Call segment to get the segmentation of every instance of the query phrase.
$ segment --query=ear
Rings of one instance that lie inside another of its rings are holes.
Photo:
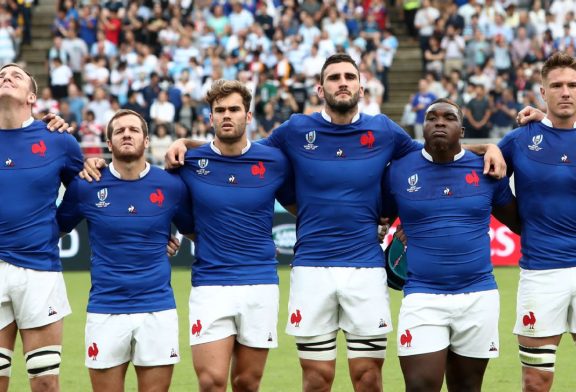
[[[112,144],[110,140],[108,140],[110,139],[106,140],[106,145],[107,143],[108,149],[111,153],[112,151]]]
[[[148,149],[150,145],[150,141],[149,136],[146,136],[144,140],[144,143],[145,149]]]
[[[463,127],[461,127],[461,131],[460,138],[463,138],[465,134],[465,128]]]
[[[250,124],[252,120],[252,113],[250,110],[248,113],[247,111],[246,118],[246,124]]]
[[[540,92],[543,100],[546,102],[546,91],[543,86],[540,86]]]
[[[29,93],[27,99],[28,104],[32,105],[36,102],[37,98],[36,94],[32,93]]]
[[[211,112],[209,118],[211,127],[214,127],[213,118],[213,116]]]
[[[362,86],[360,86],[359,93],[359,98],[363,98],[364,96],[364,87]]]
[[[322,85],[318,84],[316,88],[317,90],[317,94],[321,101],[322,100],[324,99],[324,91]]]

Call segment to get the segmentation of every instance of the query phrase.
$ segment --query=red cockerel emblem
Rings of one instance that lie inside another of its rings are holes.
[[[369,148],[372,148],[375,141],[375,138],[372,131],[368,131],[367,133],[362,135],[360,139],[361,145],[366,146]]]
[[[41,141],[32,145],[32,153],[35,154],[39,155],[43,157],[45,156],[45,153],[47,149],[45,144],[43,140],[41,140]]]
[[[472,185],[475,186],[479,186],[479,177],[474,169],[472,172],[467,174],[465,178],[467,183]]]
[[[400,342],[402,346],[411,347],[412,336],[409,330],[407,329],[404,334],[402,334],[400,338]]]
[[[196,335],[198,338],[200,334],[202,329],[202,325],[200,320],[196,320],[198,321],[194,324],[193,324],[191,329],[192,335]]]
[[[96,343],[94,342],[92,345],[88,347],[88,356],[93,360],[97,360],[97,356],[99,352],[99,350]]]
[[[529,329],[534,329],[534,324],[536,323],[536,319],[534,314],[531,310],[529,313],[529,314],[523,316],[523,325],[529,327]]]
[[[301,322],[302,318],[301,314],[299,309],[297,309],[296,312],[291,314],[290,322],[296,327],[299,327],[299,323]]]
[[[266,169],[262,161],[259,161],[257,165],[252,165],[251,170],[252,175],[257,176],[262,179],[264,178],[264,175],[266,171]]]
[[[150,194],[150,201],[155,204],[157,204],[161,208],[164,200],[164,196],[161,190],[162,189],[156,189],[156,192]]]

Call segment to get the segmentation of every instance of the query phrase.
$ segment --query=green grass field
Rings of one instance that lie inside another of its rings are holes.
[[[501,298],[500,337],[500,358],[490,361],[484,383],[484,391],[520,391],[520,368],[517,356],[517,346],[516,339],[511,332],[513,325],[515,310],[515,300],[518,276],[518,268],[498,268],[496,272]],[[73,314],[65,319],[63,363],[61,370],[61,388],[64,392],[90,391],[88,372],[84,366],[84,345],[83,341],[85,317],[85,310],[90,283],[88,272],[67,272],[65,276]],[[291,392],[300,390],[300,371],[293,339],[282,332],[287,318],[287,308],[289,277],[289,269],[281,268],[280,273],[281,300],[279,330],[279,348],[270,352],[261,390],[265,392]],[[179,392],[197,391],[197,384],[191,361],[190,350],[188,346],[188,315],[187,304],[190,285],[189,270],[176,268],[173,273],[173,283],[180,319],[180,344],[182,360],[175,368],[171,391]],[[569,337],[565,336],[559,349],[555,380],[553,391],[563,392],[576,391],[576,370],[574,345]],[[388,354],[383,372],[384,386],[386,391],[402,391],[404,386],[395,347],[395,332],[389,336]],[[28,389],[20,345],[16,347],[10,391],[20,392]],[[338,354],[336,378],[333,391],[352,391],[348,375],[345,349],[340,349]],[[395,327],[401,299],[401,293],[391,290],[392,311]],[[127,379],[125,391],[136,391],[134,371],[130,368]],[[338,347],[343,348],[342,335]]]

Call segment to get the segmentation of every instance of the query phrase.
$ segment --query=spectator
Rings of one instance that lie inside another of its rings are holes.
[[[360,102],[359,100],[359,112],[370,115],[374,115],[381,114],[380,106],[375,98],[373,98],[369,90],[364,90],[364,96]]]
[[[480,29],[475,29],[473,38],[467,42],[465,51],[466,67],[467,73],[472,73],[476,67],[483,66],[486,62],[492,51],[490,42],[486,40],[485,36]]]
[[[232,4],[232,11],[228,16],[232,30],[233,34],[243,34],[247,33],[248,29],[254,24],[254,18],[252,14],[246,9],[244,7],[241,1],[237,0],[233,0]]]
[[[446,11],[447,15],[445,16],[446,20],[445,27],[453,26],[457,34],[461,35],[464,29],[465,23],[464,19],[458,12],[458,7],[455,2],[451,2],[448,6]]]
[[[491,115],[490,105],[485,91],[485,87],[483,84],[475,85],[475,96],[468,102],[463,110],[465,117],[465,136],[468,138],[489,138],[489,127],[488,123]]]
[[[89,102],[86,109],[92,111],[94,118],[88,121],[89,123],[94,122],[103,129],[106,125],[106,120],[105,115],[110,109],[110,102],[107,93],[103,87],[97,87],[94,91],[93,99]]]
[[[440,46],[440,44],[438,40],[435,36],[431,36],[429,40],[428,48],[424,51],[425,69],[428,72],[433,72],[437,77],[441,77],[444,73],[443,72],[445,56],[444,51]]]
[[[6,12],[4,7],[1,7],[0,16],[0,67],[6,64],[13,63],[16,57],[15,38],[16,40],[16,30],[12,27],[10,15]]]
[[[446,35],[441,42],[441,48],[445,51],[444,68],[444,72],[447,76],[454,69],[462,69],[464,61],[463,60],[464,56],[465,44],[463,37],[457,34],[455,27],[451,25],[446,27]]]
[[[68,93],[68,86],[73,80],[73,74],[70,68],[65,64],[63,64],[60,58],[56,57],[53,61],[53,67],[50,73],[50,88],[54,99],[59,100],[67,97]]]
[[[274,109],[274,106],[272,102],[267,102],[264,106],[264,111],[263,115],[257,118],[258,128],[258,134],[259,138],[265,138],[270,135],[271,132],[283,122],[277,115]]]
[[[150,108],[150,117],[153,122],[157,125],[162,124],[170,124],[174,122],[175,114],[175,108],[173,104],[168,100],[168,93],[162,90],[158,93],[158,97],[152,104]]]
[[[323,105],[319,98],[316,94],[312,94],[314,95],[310,95],[309,99],[306,104],[303,113],[304,114],[308,115],[315,112],[321,112],[323,107]]]
[[[59,103],[59,111],[58,115],[63,118],[65,122],[69,124],[73,129],[72,135],[80,142],[80,139],[78,133],[78,129],[79,123],[78,119],[75,114],[71,111],[69,103],[67,99],[62,99]]]
[[[142,117],[147,118],[148,113],[146,109],[143,105],[143,99],[138,91],[130,90],[128,96],[128,101],[121,107],[124,109],[128,109],[133,111],[141,115]]]
[[[511,46],[511,54],[512,62],[514,66],[518,66],[522,62],[534,63],[536,57],[532,51],[533,47],[532,40],[528,37],[527,33],[526,28],[522,27],[518,27],[516,34],[516,36],[513,40]]]
[[[72,83],[68,87],[68,95],[66,100],[70,107],[70,111],[76,119],[78,125],[83,121],[83,112],[88,103],[88,99],[82,95],[76,84]]]
[[[44,87],[41,92],[40,97],[36,101],[32,108],[33,115],[38,116],[42,113],[42,114],[51,113],[57,114],[59,111],[59,105],[57,100],[53,99],[50,87]]]
[[[492,114],[490,121],[492,125],[490,133],[490,138],[501,138],[515,127],[516,123],[516,118],[518,111],[518,105],[514,99],[512,89],[505,89],[501,97],[492,99],[493,106],[491,110]]]
[[[80,137],[82,150],[83,152],[84,158],[95,157],[102,157],[103,130],[104,129],[102,125],[96,122],[95,117],[95,113],[91,110],[87,110],[85,114],[85,120],[81,124],[78,133]]]
[[[72,29],[67,37],[62,40],[61,48],[66,53],[68,60],[68,65],[73,73],[74,82],[78,85],[82,85],[82,74],[86,58],[88,55],[88,47],[84,40],[78,37],[76,29]]]
[[[150,140],[150,146],[152,159],[151,160],[152,164],[164,167],[164,157],[169,147],[174,140],[169,134],[167,126],[163,124],[159,124],[155,129],[154,134],[151,135]]]
[[[423,64],[423,68],[425,68],[425,52],[428,48],[430,38],[434,31],[435,22],[440,16],[440,11],[431,5],[431,0],[423,0],[420,9],[416,12],[414,22],[415,27],[418,31],[419,37],[419,44],[422,55]]]
[[[377,75],[383,86],[384,90],[382,98],[383,102],[387,102],[389,98],[390,85],[388,78],[389,72],[391,67],[399,44],[397,38],[393,35],[393,31],[390,29],[384,29],[382,34],[383,34],[382,40],[380,42],[376,51]]]
[[[411,37],[415,39],[418,37],[418,30],[415,26],[415,16],[420,6],[420,0],[402,0],[403,6],[403,10],[404,22],[409,35]]]
[[[83,5],[80,9],[79,27],[79,31],[78,35],[86,44],[90,49],[97,39],[98,23],[98,12],[96,7],[94,9],[87,5]]]
[[[339,45],[345,47],[348,43],[348,31],[344,22],[337,8],[331,7],[328,11],[328,16],[322,20],[322,30],[327,32],[328,36],[335,46]]]
[[[425,112],[428,107],[437,97],[433,94],[428,91],[429,85],[428,81],[425,79],[420,79],[418,86],[418,93],[415,94],[411,102],[412,110],[416,115],[414,126],[414,137],[417,139],[423,139],[423,125],[425,117]]]

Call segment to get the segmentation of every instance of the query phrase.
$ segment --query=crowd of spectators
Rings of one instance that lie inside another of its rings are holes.
[[[247,84],[253,92],[254,120],[248,130],[252,139],[264,138],[276,126],[295,112],[309,113],[321,108],[315,93],[321,66],[328,56],[337,51],[347,52],[358,62],[367,94],[360,104],[362,112],[378,114],[389,97],[388,75],[398,48],[398,40],[390,27],[388,6],[404,7],[404,20],[421,48],[423,77],[403,119],[404,127],[419,130],[422,91],[428,101],[434,97],[448,97],[464,105],[469,137],[499,136],[512,128],[516,110],[523,105],[542,106],[538,88],[538,70],[540,62],[558,49],[574,54],[576,30],[573,0],[556,0],[551,4],[525,0],[456,0],[405,0],[400,4],[391,4],[381,0],[247,0],[198,0],[60,0],[51,29],[53,43],[47,55],[46,66],[50,76],[50,87],[42,90],[35,111],[36,115],[48,111],[60,113],[79,130],[76,135],[88,154],[97,155],[101,153],[95,146],[107,121],[118,108],[129,108],[142,114],[149,121],[153,136],[152,156],[158,163],[166,145],[176,137],[189,136],[211,141],[210,110],[202,97],[215,79],[237,79]],[[21,40],[25,44],[23,16],[18,16]],[[32,4],[32,0],[0,0],[21,4]],[[0,8],[0,21],[13,13]],[[3,35],[0,29],[0,54]]]
[[[576,49],[576,22],[574,18],[576,3],[572,0],[526,0],[473,0],[449,2],[429,0],[422,0],[421,6],[414,14],[413,39],[418,41],[422,56],[423,77],[420,81],[418,92],[413,95],[406,106],[402,124],[409,128],[413,128],[416,135],[421,137],[422,109],[435,98],[446,97],[455,101],[464,108],[466,137],[477,138],[499,138],[514,127],[517,111],[526,105],[544,109],[544,103],[540,94],[540,69],[543,62],[555,51],[565,51],[574,57]]]

